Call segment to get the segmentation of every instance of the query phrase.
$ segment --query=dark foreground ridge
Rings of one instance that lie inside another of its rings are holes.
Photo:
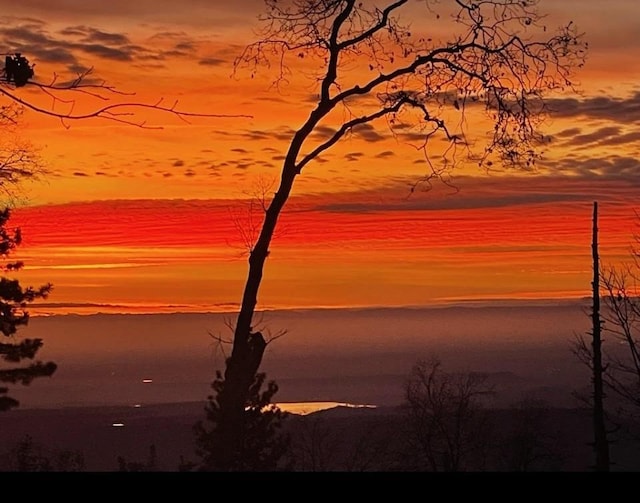
[[[193,425],[203,417],[204,402],[187,402],[133,407],[78,407],[55,409],[16,409],[0,415],[0,469],[6,471],[15,470],[10,454],[17,444],[28,436],[32,439],[34,451],[45,455],[54,461],[65,458],[64,454],[80,453],[83,460],[82,471],[93,472],[140,471],[179,472],[182,462],[195,461]],[[306,415],[291,415],[286,423],[292,439],[293,471],[355,472],[370,471],[415,471],[421,469],[409,460],[406,449],[403,410],[399,407],[357,408],[339,406]],[[512,439],[506,443],[504,435],[521,427],[515,421],[512,409],[490,409],[490,418],[496,436],[489,444],[482,460],[474,460],[467,471],[523,471],[585,472],[592,470],[593,455],[590,443],[592,438],[590,410],[575,408],[545,408],[541,422],[535,426],[533,447],[537,453],[534,460],[525,468],[518,466],[518,447]],[[612,447],[613,471],[640,471],[640,452],[636,445],[618,441]],[[52,470],[70,471],[54,466]]]

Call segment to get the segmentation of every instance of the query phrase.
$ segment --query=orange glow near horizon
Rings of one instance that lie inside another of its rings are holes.
[[[313,109],[314,82],[302,70],[314,69],[307,60],[295,67],[286,86],[272,88],[273,71],[233,74],[233,61],[244,45],[253,41],[261,0],[242,0],[229,5],[196,2],[191,9],[163,1],[147,13],[138,2],[127,12],[71,1],[55,10],[38,1],[12,7],[18,26],[22,23],[53,41],[67,41],[64,55],[42,53],[36,67],[39,80],[46,81],[63,65],[95,66],[93,76],[130,95],[112,95],[109,99],[177,105],[183,110],[239,116],[182,120],[170,114],[136,110],[128,119],[160,129],[147,129],[111,121],[90,120],[67,123],[27,111],[20,132],[39,151],[49,174],[22,187],[11,223],[22,228],[25,240],[14,256],[26,262],[20,277],[28,284],[54,283],[54,290],[45,307],[35,309],[33,314],[101,311],[236,310],[247,273],[247,249],[261,224],[261,209],[250,201],[274,193],[291,136]],[[450,186],[436,182],[431,191],[410,193],[408,187],[430,171],[414,130],[393,136],[383,119],[341,141],[302,171],[280,221],[267,264],[258,307],[264,308],[421,305],[465,299],[552,298],[588,296],[590,285],[591,204],[600,201],[601,256],[609,265],[628,261],[634,240],[640,152],[638,51],[639,7],[623,0],[607,2],[608,15],[603,22],[601,2],[585,0],[577,10],[572,2],[539,2],[551,28],[571,19],[585,31],[590,44],[589,60],[576,77],[581,94],[559,94],[543,132],[553,138],[537,171],[520,174],[498,167],[489,175],[461,156]],[[73,105],[23,89],[24,95],[48,109],[83,111],[97,101],[80,94]],[[437,37],[449,36],[441,25],[422,24],[414,4],[407,13],[418,32]],[[471,109],[469,117],[478,141],[492,128],[486,117]],[[437,165],[444,141],[430,143],[429,159]],[[87,43],[93,37],[114,44],[101,49]],[[327,125],[335,128],[346,112],[341,108]],[[322,129],[311,141],[324,141],[329,130]]]
[[[330,307],[431,304],[453,299],[500,298],[547,298],[588,296],[590,276],[591,202],[587,193],[580,202],[533,203],[491,207],[491,200],[467,201],[467,190],[442,198],[418,195],[411,199],[388,196],[395,191],[388,188],[386,194],[348,194],[293,198],[274,240],[260,300],[264,308]],[[15,255],[27,263],[20,276],[32,283],[52,282],[57,286],[50,302],[59,305],[55,312],[87,311],[81,304],[112,305],[126,311],[166,309],[235,311],[246,272],[246,241],[252,239],[244,201],[170,200],[124,200],[22,208],[14,212],[14,223],[22,228],[25,241]],[[627,260],[634,223],[633,193],[600,204],[601,256],[611,264]],[[522,182],[517,179],[485,180],[507,192]],[[565,190],[570,193],[579,186],[566,182]],[[469,187],[469,196],[481,193],[480,188]],[[528,190],[536,192],[533,177]],[[460,208],[446,208],[453,202]]]

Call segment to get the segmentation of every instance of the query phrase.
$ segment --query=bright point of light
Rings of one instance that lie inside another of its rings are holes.
[[[154,381],[151,379],[143,379],[142,382],[145,383],[151,383]]]
[[[140,408],[141,406],[141,404],[134,404],[134,408]]]
[[[117,422],[112,424],[113,427],[124,427],[124,423],[121,423]]]

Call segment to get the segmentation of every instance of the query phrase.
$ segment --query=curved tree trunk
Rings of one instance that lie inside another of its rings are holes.
[[[261,333],[253,331],[252,322],[256,307],[259,288],[262,280],[264,267],[279,216],[288,198],[297,174],[295,160],[297,152],[293,146],[284,165],[279,189],[265,213],[264,221],[259,238],[250,254],[248,275],[235,328],[232,352],[226,363],[224,386],[218,397],[221,415],[218,426],[221,441],[218,468],[222,471],[237,470],[242,457],[244,424],[243,420],[249,389],[260,366],[266,345],[266,341]]]

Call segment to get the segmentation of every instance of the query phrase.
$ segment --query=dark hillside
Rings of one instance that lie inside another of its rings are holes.
[[[13,469],[7,452],[27,435],[31,436],[35,445],[43,447],[43,454],[54,460],[58,454],[69,451],[83,453],[85,471],[119,471],[118,457],[154,471],[178,471],[181,459],[194,460],[194,441],[191,426],[203,417],[203,403],[190,402],[140,407],[108,407],[53,409],[19,409],[0,414],[0,469],[5,471]],[[406,443],[404,433],[406,428],[401,409],[397,407],[363,408],[338,407],[303,416],[291,415],[286,427],[292,438],[292,457],[295,471],[400,471],[421,470]],[[591,450],[591,417],[587,409],[547,408],[538,415],[538,420],[524,430],[533,431],[533,447],[539,455],[527,468],[531,471],[590,471],[593,458]],[[473,460],[469,465],[469,471],[514,471],[522,457],[514,432],[522,430],[522,418],[516,419],[512,409],[490,409],[492,432],[483,461]],[[613,471],[640,471],[640,447],[621,439],[612,445]],[[155,450],[155,457],[150,454],[153,445]]]

